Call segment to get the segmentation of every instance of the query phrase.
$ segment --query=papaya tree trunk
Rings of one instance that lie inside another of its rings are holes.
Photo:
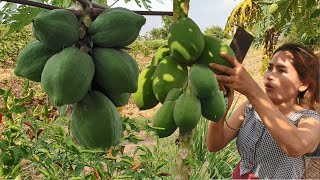
[[[192,142],[193,130],[187,132],[183,132],[179,131],[179,135],[178,140],[179,144],[178,145],[178,149],[176,159],[176,175],[175,179],[182,180],[186,180],[190,179],[191,172],[191,168],[188,162],[189,162],[189,159],[192,158]]]
[[[192,138],[193,130],[187,132],[183,132],[179,131],[178,144],[178,149],[176,159],[176,165],[175,170],[176,168],[176,174],[175,179],[182,180],[186,180],[190,179],[191,169],[188,163],[190,158],[192,158]],[[173,23],[175,23],[178,19],[189,16],[188,15],[189,9],[189,4],[190,0],[173,0]]]
[[[184,17],[188,16],[189,8],[189,4],[190,0],[174,0],[173,3],[173,22],[174,22],[183,17]]]

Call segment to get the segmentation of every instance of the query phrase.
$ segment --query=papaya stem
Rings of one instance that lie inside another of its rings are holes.
[[[186,180],[190,179],[191,172],[191,168],[189,164],[190,157],[191,159],[192,157],[192,140],[193,130],[191,130],[187,132],[182,132],[180,129],[179,134],[178,140],[179,138],[179,140],[176,163],[175,170],[176,168],[176,174],[175,179],[182,180]]]
[[[192,157],[192,142],[193,130],[191,130],[187,132],[182,132],[181,130],[179,131],[178,142],[179,142],[175,167],[176,171],[176,175],[175,179],[182,180],[186,180],[190,179],[191,172],[191,168],[189,162],[189,161]],[[173,0],[173,17],[172,19],[174,24],[177,21],[181,18],[186,17],[188,16],[190,0]],[[184,89],[184,92],[189,91],[189,82]]]

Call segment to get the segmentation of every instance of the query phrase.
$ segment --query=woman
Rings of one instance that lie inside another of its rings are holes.
[[[241,159],[233,173],[233,178],[238,179],[264,178],[273,179],[283,178],[288,179],[298,179],[302,177],[304,172],[304,165],[303,156],[312,153],[320,153],[320,116],[316,109],[319,104],[319,59],[312,51],[300,45],[287,43],[276,49],[264,75],[264,83],[265,91],[257,84],[242,65],[234,58],[227,54],[220,54],[234,65],[234,69],[213,63],[208,66],[226,73],[229,75],[216,75],[220,85],[230,90],[228,94],[229,104],[229,108],[233,100],[234,90],[246,96],[248,101],[238,107],[226,121],[210,122],[208,129],[206,144],[209,151],[214,152],[221,150],[233,139],[237,138],[237,146]]]

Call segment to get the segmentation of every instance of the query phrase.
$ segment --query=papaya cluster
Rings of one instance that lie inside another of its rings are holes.
[[[56,106],[73,105],[73,109],[71,117],[71,132],[79,144],[88,149],[106,149],[118,143],[122,135],[122,122],[117,108],[128,103],[129,98],[132,93],[137,91],[139,70],[138,65],[134,58],[124,51],[124,47],[134,42],[146,20],[144,17],[129,10],[124,8],[110,8],[101,13],[96,19],[89,23],[84,23],[83,18],[77,18],[74,14],[67,10],[62,9],[43,11],[33,19],[33,33],[35,40],[26,45],[19,55],[14,72],[17,76],[23,77],[36,82],[40,82],[43,89]]]
[[[226,110],[226,100],[223,94],[219,89],[217,80],[214,74],[222,74],[222,72],[215,70],[211,70],[208,65],[212,62],[230,67],[232,67],[231,63],[224,59],[218,54],[221,52],[226,52],[235,57],[233,50],[225,43],[221,39],[203,34],[197,24],[190,17],[184,17],[172,24],[169,30],[169,37],[167,43],[159,48],[154,55],[150,65],[139,74],[138,85],[138,90],[133,95],[133,99],[138,108],[141,110],[149,109],[155,107],[158,103],[162,104],[153,117],[152,122],[157,134],[160,138],[170,136],[178,128],[183,132],[189,131],[196,127],[200,119],[201,115],[207,119],[213,121],[220,121]]]

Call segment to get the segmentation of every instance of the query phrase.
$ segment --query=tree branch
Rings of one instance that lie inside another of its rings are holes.
[[[53,10],[51,9],[62,9],[59,7],[50,5],[37,2],[33,1],[25,0],[5,0],[3,1],[16,3],[24,5],[28,5],[41,8]]]
[[[172,16],[173,14],[173,12],[156,11],[155,11],[132,11],[134,12],[141,15],[150,15],[165,16]],[[96,17],[101,13],[106,9],[98,8],[92,8],[91,14],[94,19]]]
[[[45,9],[53,10],[54,9],[63,9],[63,8],[51,5],[46,4],[33,1],[25,0],[3,0],[3,1],[15,3],[25,5],[34,6],[32,7],[37,7]],[[79,10],[67,9],[68,10],[75,14],[75,16],[79,17],[82,16],[83,13]]]
[[[32,6],[50,10],[55,9],[63,9],[63,8],[46,4],[33,1],[25,0],[3,0],[3,1],[15,3],[19,4]],[[173,12],[155,11],[132,11],[134,12],[141,15],[153,15],[164,16],[164,15],[168,16],[172,16],[173,14]],[[92,17],[94,18],[96,17],[102,12],[109,7],[105,7],[95,2],[93,2],[93,7],[91,13]],[[83,14],[80,10],[68,9],[66,9],[72,12],[78,17],[82,16]],[[90,2],[87,0],[76,0],[80,3],[85,6],[90,6]]]

